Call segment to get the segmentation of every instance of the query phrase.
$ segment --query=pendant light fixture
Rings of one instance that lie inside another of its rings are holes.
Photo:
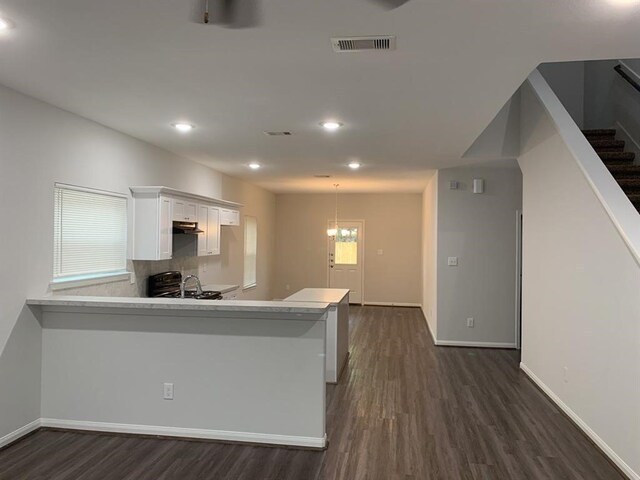
[[[333,228],[331,228],[327,229],[327,235],[331,237],[335,237],[337,235],[338,231],[338,190],[339,184],[334,184],[335,190],[335,215]]]

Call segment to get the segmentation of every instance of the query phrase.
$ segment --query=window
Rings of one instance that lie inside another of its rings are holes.
[[[91,279],[126,275],[127,235],[127,199],[124,195],[72,186],[56,184],[54,188],[54,260],[52,288],[63,283],[67,287],[69,282],[80,282]]]
[[[338,229],[335,240],[335,264],[346,265],[357,265],[358,261],[358,228],[354,227],[346,228],[342,227]]]
[[[254,287],[257,285],[257,277],[256,273],[257,267],[257,222],[255,217],[245,216],[244,247],[244,275],[243,288],[246,289]]]

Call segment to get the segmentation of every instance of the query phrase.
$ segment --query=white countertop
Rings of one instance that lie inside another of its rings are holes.
[[[285,302],[317,302],[335,304],[340,303],[349,293],[349,289],[318,288],[305,288],[284,299]]]
[[[218,291],[222,294],[223,294],[239,289],[239,285],[232,285],[212,284],[208,284],[206,285],[202,285],[202,289],[205,290],[214,291]]]
[[[173,310],[194,311],[263,312],[270,313],[303,313],[322,314],[330,307],[329,303],[272,301],[207,300],[125,297],[75,296],[46,296],[27,298],[27,305],[36,306],[102,308],[135,309]]]

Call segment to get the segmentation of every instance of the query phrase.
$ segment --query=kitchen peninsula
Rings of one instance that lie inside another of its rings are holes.
[[[327,330],[326,339],[326,383],[337,383],[348,359],[349,331],[349,289],[315,288],[305,288],[284,299],[288,302],[314,302],[329,303],[330,307],[327,317],[326,326]]]
[[[328,302],[230,301],[206,301],[187,299],[61,296],[48,296],[26,300],[42,324],[42,426],[63,428],[199,438],[320,448],[326,447],[325,422],[325,357],[326,321],[330,307]]]

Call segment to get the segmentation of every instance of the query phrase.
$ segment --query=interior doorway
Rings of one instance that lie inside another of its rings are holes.
[[[364,304],[364,220],[339,220],[336,235],[328,237],[328,288],[342,288],[350,290],[349,303]],[[334,228],[334,220],[328,220],[328,228]]]

